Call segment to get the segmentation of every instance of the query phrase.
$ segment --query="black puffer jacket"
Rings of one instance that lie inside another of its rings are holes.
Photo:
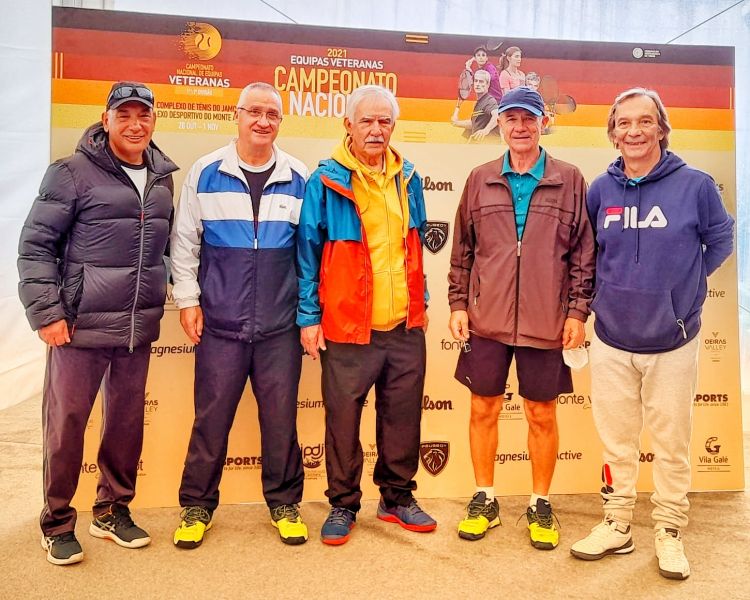
[[[68,323],[73,347],[134,347],[157,340],[166,292],[167,275],[164,261],[173,213],[173,183],[171,174],[178,167],[151,142],[145,153],[148,175],[143,204],[135,187],[112,154],[102,124],[96,124],[87,129],[72,156],[57,161],[48,168],[21,234],[19,245],[19,294],[31,326],[35,330],[64,318]]]

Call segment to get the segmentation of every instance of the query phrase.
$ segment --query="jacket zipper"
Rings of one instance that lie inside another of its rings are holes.
[[[688,338],[686,330],[684,321],[681,319],[677,319],[677,323],[680,328],[682,331],[683,338],[686,339]]]
[[[521,240],[517,239],[516,262],[517,260],[516,269],[515,303],[514,320],[514,340],[513,345],[517,345],[519,314],[520,292],[520,275],[521,253]],[[515,220],[515,211],[514,213],[514,222]]]
[[[136,312],[141,283],[141,277],[143,262],[145,227],[145,205],[148,194],[156,182],[169,174],[156,176],[146,185],[142,199],[136,188],[136,193],[138,196],[141,209],[139,226],[140,230],[138,266],[137,271],[136,287],[131,312],[131,319],[129,352],[133,354],[134,348],[135,322]],[[135,190],[135,186],[131,181],[131,185]]]

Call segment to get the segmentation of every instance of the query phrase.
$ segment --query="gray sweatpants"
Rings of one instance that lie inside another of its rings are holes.
[[[699,336],[674,351],[652,354],[636,354],[611,347],[594,336],[590,349],[592,409],[595,424],[604,447],[603,486],[604,512],[620,522],[628,523],[633,519],[640,454],[640,436],[645,424],[649,433],[654,454],[653,470],[654,492],[650,498],[654,506],[652,514],[656,529],[664,527],[681,528],[687,525],[688,498],[691,476],[689,449],[692,426],[692,406],[696,391]]]

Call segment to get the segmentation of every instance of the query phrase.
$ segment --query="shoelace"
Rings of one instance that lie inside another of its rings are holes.
[[[407,513],[413,516],[421,514],[424,512],[419,506],[416,501],[417,500],[412,500],[412,502],[403,508],[405,509]]]
[[[556,514],[552,511],[547,515],[540,514],[535,511],[531,511],[534,516],[532,520],[537,522],[541,527],[547,529],[551,529],[553,525],[553,518],[557,523],[560,528],[561,524]],[[516,525],[525,517],[527,517],[529,513],[527,508],[527,512],[523,513],[517,520]]]
[[[337,525],[348,526],[352,519],[347,515],[352,512],[346,509],[338,507],[333,507],[327,520],[329,523]]]
[[[591,538],[592,536],[596,542],[601,541],[607,538],[612,531],[617,531],[617,523],[613,520],[605,520],[595,526],[592,530]]]
[[[120,527],[129,528],[135,526],[134,522],[131,517],[130,513],[128,510],[114,504],[110,509],[110,514],[112,515],[114,522],[116,528]]]
[[[273,509],[275,520],[280,520],[285,518],[291,522],[297,521],[300,517],[297,505],[282,505]]]
[[[48,536],[49,539],[53,539],[59,542],[64,543],[68,542],[77,541],[73,532],[67,532],[56,536]]]
[[[672,535],[668,532],[660,532],[656,535],[658,540],[662,545],[662,552],[659,557],[660,560],[665,562],[670,567],[678,571],[686,560],[684,553],[683,545],[680,539]]]
[[[192,526],[197,522],[201,522],[207,524],[211,521],[211,517],[207,510],[199,506],[194,506],[183,509],[180,516],[187,526]]]
[[[683,553],[683,546],[681,541],[676,537],[672,535],[668,532],[660,532],[657,534],[659,542],[661,542],[666,550],[671,553],[676,552]]]
[[[472,500],[469,504],[467,508],[468,516],[471,518],[475,518],[479,517],[482,513],[485,507],[485,502],[476,502]]]

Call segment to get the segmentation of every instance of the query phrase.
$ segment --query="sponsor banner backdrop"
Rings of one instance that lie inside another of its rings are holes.
[[[395,91],[402,111],[391,142],[414,163],[424,180],[429,225],[424,259],[431,296],[427,376],[423,406],[423,432],[418,475],[419,497],[466,497],[474,486],[468,443],[469,393],[452,376],[460,348],[448,335],[447,275],[454,216],[466,176],[473,167],[498,157],[506,148],[497,134],[473,141],[471,119],[477,103],[474,93],[459,103],[459,79],[475,47],[488,45],[490,62],[497,65],[502,49],[517,45],[523,52],[521,69],[541,88],[552,121],[541,142],[550,154],[578,165],[590,182],[618,155],[608,142],[605,128],[608,108],[618,92],[638,84],[657,89],[667,105],[673,127],[671,147],[690,164],[714,175],[728,209],[735,214],[734,52],[732,48],[559,41],[353,30],[74,9],[53,7],[52,159],[71,154],[84,128],[100,119],[109,86],[116,80],[140,80],[153,87],[157,100],[156,142],[182,169],[175,176],[177,191],[190,165],[200,156],[228,143],[235,133],[234,110],[241,88],[258,79],[273,84],[282,96],[285,114],[278,143],[313,169],[341,141],[347,96],[359,85],[377,82]],[[694,490],[726,490],[744,487],[740,405],[736,265],[734,256],[710,279],[701,335],[700,381],[694,404],[694,432],[691,458]],[[136,506],[174,506],[193,419],[192,397],[194,350],[180,328],[178,312],[168,297],[160,341],[154,344],[145,405],[146,432]],[[601,447],[591,419],[588,371],[574,373],[575,392],[558,398],[560,445],[553,493],[597,492],[601,486]],[[223,502],[262,501],[260,470],[262,463],[256,405],[249,385],[239,408],[230,438],[221,491]],[[323,500],[326,487],[324,428],[319,363],[306,358],[300,387],[298,426],[306,473],[305,500]],[[523,402],[511,375],[499,421],[500,441],[496,456],[496,487],[501,494],[527,494],[531,483]],[[90,419],[77,506],[87,506],[95,496],[100,410],[98,403]],[[363,489],[367,498],[378,496],[371,479],[376,460],[374,396],[363,411],[361,438],[365,459]],[[651,490],[651,464],[656,458],[643,434],[639,490]]]

